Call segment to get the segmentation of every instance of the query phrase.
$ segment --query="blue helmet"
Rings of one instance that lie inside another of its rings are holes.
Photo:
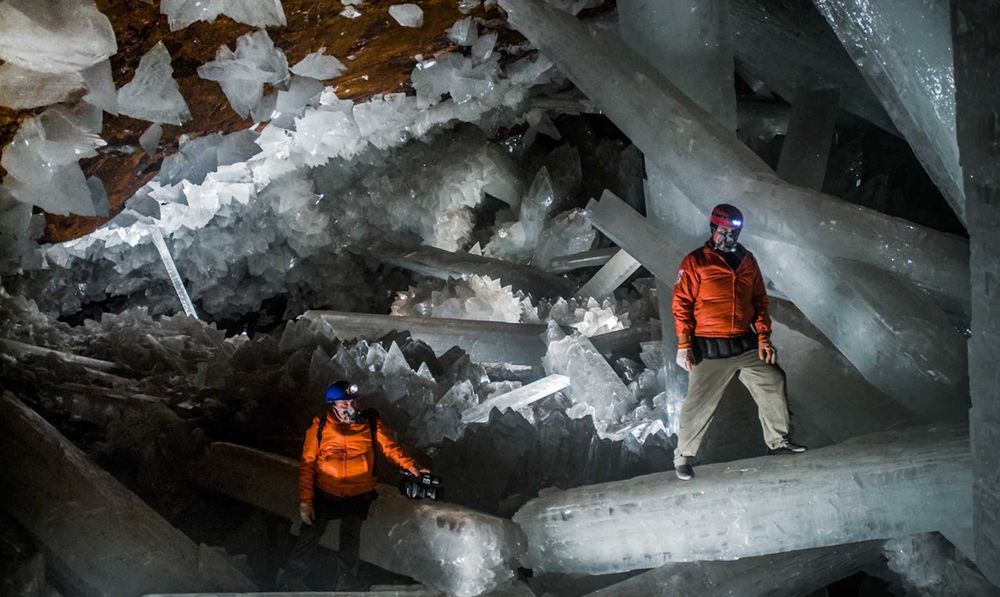
[[[356,384],[346,381],[340,380],[331,384],[326,388],[325,395],[325,400],[328,404],[340,400],[352,400],[357,398],[360,390]]]

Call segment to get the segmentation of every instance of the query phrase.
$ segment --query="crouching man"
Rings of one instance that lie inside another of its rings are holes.
[[[290,555],[286,570],[279,575],[278,585],[296,589],[308,571],[308,557],[318,544],[330,520],[340,520],[340,561],[355,573],[359,562],[360,528],[377,496],[374,475],[377,445],[387,460],[414,475],[430,472],[418,466],[394,440],[389,431],[372,410],[359,411],[359,393],[357,385],[344,381],[336,381],[325,390],[326,412],[315,418],[306,433],[300,464],[299,481],[300,516],[304,524]]]
[[[714,207],[710,220],[710,239],[701,247],[690,253],[681,263],[674,288],[672,307],[678,338],[677,364],[690,372],[688,392],[682,407],[677,447],[674,456],[675,472],[681,480],[690,480],[694,475],[693,462],[727,386],[736,374],[748,389],[757,405],[765,441],[772,453],[801,453],[807,449],[788,440],[790,422],[783,373],[777,365],[777,351],[770,342],[771,324],[765,287],[761,272],[753,255],[736,241],[743,227],[743,216],[734,206],[722,204]]]

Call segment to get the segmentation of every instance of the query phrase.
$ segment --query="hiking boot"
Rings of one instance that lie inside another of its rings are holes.
[[[681,480],[686,481],[690,480],[694,477],[694,473],[693,466],[689,464],[682,464],[684,465],[677,466],[675,470],[676,476]]]
[[[807,451],[807,447],[805,446],[796,444],[788,440],[784,440],[781,445],[775,448],[769,449],[769,454],[773,455],[780,454],[798,454]]]

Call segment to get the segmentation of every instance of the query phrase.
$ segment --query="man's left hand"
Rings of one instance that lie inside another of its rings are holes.
[[[777,352],[776,350],[769,340],[759,340],[758,355],[761,360],[768,364],[776,364],[777,360]]]

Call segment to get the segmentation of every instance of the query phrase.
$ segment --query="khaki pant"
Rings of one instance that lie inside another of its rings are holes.
[[[677,448],[674,454],[674,467],[686,464],[692,464],[726,388],[734,375],[738,373],[740,381],[747,387],[757,405],[765,441],[769,448],[777,448],[787,438],[790,422],[785,387],[785,377],[780,368],[760,361],[757,350],[751,350],[741,355],[722,359],[704,359],[692,369],[689,379],[689,389],[681,411]]]

